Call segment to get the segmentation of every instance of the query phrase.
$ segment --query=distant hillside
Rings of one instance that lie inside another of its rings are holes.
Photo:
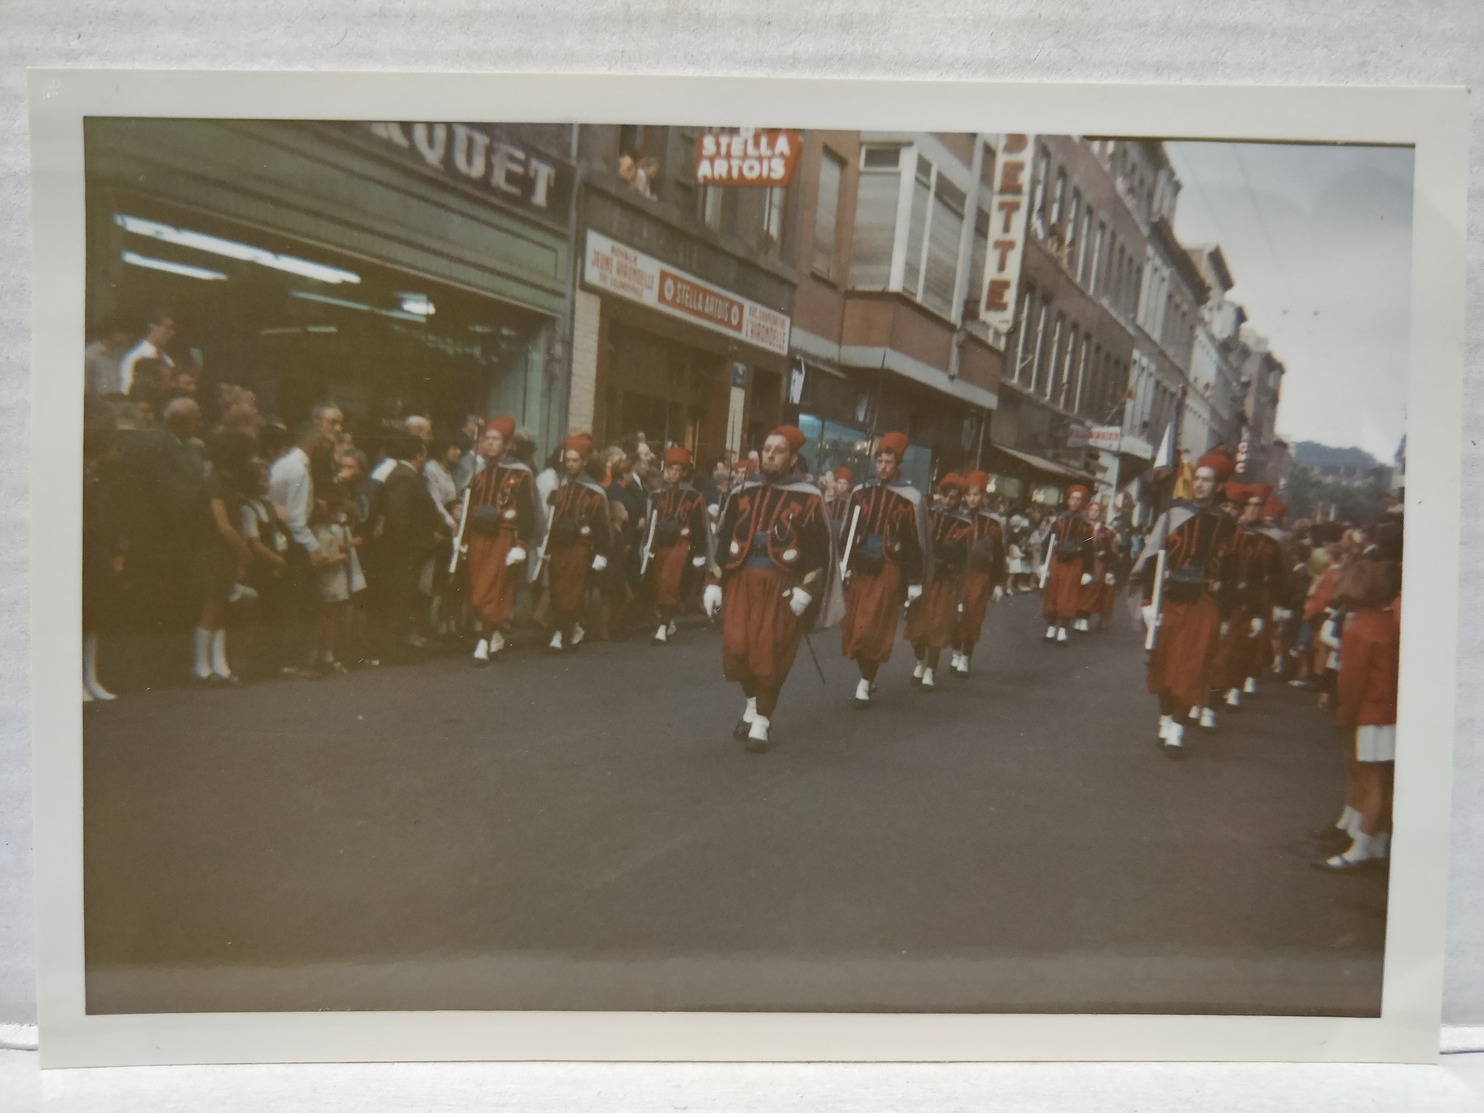
[[[1343,467],[1355,467],[1361,469],[1371,469],[1382,465],[1372,455],[1361,449],[1353,447],[1337,448],[1314,442],[1300,441],[1292,445],[1293,460],[1298,464],[1321,469]]]

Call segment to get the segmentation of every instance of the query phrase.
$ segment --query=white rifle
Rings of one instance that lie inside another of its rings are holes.
[[[539,552],[537,561],[529,579],[534,583],[539,578],[546,562],[548,549],[551,533],[555,520],[555,516],[548,516],[546,529]]]
[[[448,573],[452,576],[456,571],[463,546],[463,541],[469,512],[472,489],[465,488],[461,504],[461,510],[456,532],[453,541]]]
[[[840,565],[841,578],[842,582],[848,577],[850,558],[861,513],[861,506],[857,503],[853,509],[843,556]]]
[[[1162,543],[1156,557],[1154,583],[1152,599],[1153,623],[1148,626],[1145,641],[1145,651],[1153,651],[1161,618],[1161,614],[1164,578],[1167,552]]]
[[[654,500],[652,496],[649,501],[648,513],[649,523],[645,542],[641,550],[641,560],[639,574],[643,577],[652,556],[653,546],[658,518]]]
[[[1044,560],[1039,573],[1040,579],[1039,584],[1043,590],[1047,583],[1053,555],[1057,544],[1057,536],[1054,532],[1050,535]]]

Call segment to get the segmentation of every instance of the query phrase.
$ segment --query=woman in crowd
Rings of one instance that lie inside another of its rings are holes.
[[[201,608],[194,634],[192,676],[200,683],[241,685],[241,680],[232,672],[227,656],[226,616],[230,605],[257,595],[242,582],[253,556],[241,532],[244,491],[252,478],[255,443],[251,435],[229,429],[214,436],[209,452],[210,468],[205,479],[209,523],[200,553],[198,567]]]

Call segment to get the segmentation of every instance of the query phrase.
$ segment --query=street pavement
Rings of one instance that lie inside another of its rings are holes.
[[[802,647],[775,717],[773,751],[750,755],[730,736],[744,698],[721,678],[717,632],[693,623],[667,648],[637,638],[549,656],[533,636],[486,671],[457,656],[317,681],[273,681],[232,690],[163,689],[84,707],[87,1003],[90,1012],[438,1009],[830,1010],[1378,1014],[1386,877],[1318,873],[1307,832],[1338,813],[1344,748],[1313,694],[1271,684],[1211,735],[1190,732],[1188,760],[1171,762],[1155,746],[1156,703],[1144,690],[1142,640],[1126,616],[1064,650],[1043,643],[1037,602],[1018,595],[993,608],[969,680],[946,676],[930,694],[910,685],[911,649],[899,641],[871,711],[851,709],[855,675],[833,631],[813,636],[825,685]]]

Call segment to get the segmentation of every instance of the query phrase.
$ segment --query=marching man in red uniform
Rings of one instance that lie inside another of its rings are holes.
[[[851,495],[842,536],[845,613],[841,623],[842,655],[857,662],[861,675],[853,701],[857,709],[868,708],[879,667],[889,659],[904,598],[908,605],[922,595],[924,583],[932,577],[932,551],[922,493],[898,479],[908,444],[905,434],[893,431],[880,437],[875,456],[876,478],[857,487]]]
[[[1047,543],[1048,552],[1045,557],[1042,611],[1048,625],[1044,638],[1065,647],[1068,642],[1068,627],[1077,615],[1082,587],[1091,585],[1094,579],[1094,529],[1082,510],[1089,494],[1088,488],[1075,483],[1066,490],[1067,507],[1053,521]]]
[[[690,571],[703,569],[708,559],[708,536],[702,495],[686,479],[692,463],[690,452],[683,447],[673,446],[663,451],[663,487],[650,495],[644,546],[641,555],[647,589],[654,604],[658,626],[653,638],[654,643],[663,644],[675,635],[674,617]]]
[[[1216,504],[1221,487],[1231,470],[1231,462],[1218,452],[1199,458],[1192,481],[1194,500],[1178,500],[1154,522],[1131,576],[1141,578],[1146,588],[1143,618],[1154,637],[1147,670],[1147,687],[1160,701],[1159,738],[1167,757],[1184,758],[1184,730],[1191,710],[1200,705],[1210,678],[1211,661],[1216,646],[1237,532],[1236,523]]]
[[[982,471],[971,471],[965,475],[965,511],[972,521],[967,566],[964,577],[964,587],[953,645],[952,669],[958,677],[967,677],[972,655],[980,636],[988,605],[992,601],[997,602],[1003,597],[1008,568],[1003,525],[998,517],[983,508],[989,484],[989,475]]]
[[[929,528],[935,569],[921,597],[908,607],[904,636],[912,645],[917,659],[913,678],[926,690],[934,689],[942,649],[953,643],[959,620],[970,548],[974,530],[973,520],[961,507],[961,495],[966,485],[965,479],[956,472],[945,475],[939,482],[941,502],[929,515]]]
[[[608,496],[600,481],[591,475],[591,467],[604,468],[602,461],[591,458],[592,438],[585,434],[569,435],[564,444],[562,483],[547,499],[551,507],[544,561],[547,568],[553,631],[548,647],[552,652],[574,647],[582,640],[579,616],[584,602],[590,573],[605,570],[612,541]]]
[[[748,702],[733,735],[745,738],[747,751],[764,752],[769,748],[769,733],[780,690],[789,673],[801,639],[811,626],[825,627],[839,617],[839,594],[832,572],[833,558],[829,525],[820,492],[796,472],[798,456],[806,437],[794,426],[780,426],[766,438],[759,460],[760,473],[749,476],[733,495],[718,527],[717,549],[702,601],[708,617],[722,613],[722,657],[725,678],[740,684]]]
[[[1094,500],[1088,507],[1088,519],[1093,527],[1094,576],[1091,582],[1082,584],[1079,594],[1077,616],[1074,626],[1077,631],[1091,633],[1091,617],[1099,616],[1099,628],[1105,628],[1112,616],[1116,576],[1115,567],[1118,551],[1117,534],[1103,521],[1104,505]]]
[[[1243,693],[1249,696],[1256,695],[1258,677],[1270,667],[1274,660],[1273,645],[1274,611],[1278,606],[1287,576],[1284,533],[1266,519],[1274,498],[1270,485],[1260,483],[1249,486],[1243,506],[1241,524],[1244,555],[1249,559],[1246,573],[1252,609],[1240,659]]]
[[[529,467],[509,453],[516,422],[511,416],[499,416],[488,421],[479,443],[479,455],[487,464],[470,480],[465,535],[468,605],[481,634],[472,656],[477,666],[484,666],[506,646],[503,630],[512,616],[516,590],[526,571],[528,552],[542,532],[533,474]]]

